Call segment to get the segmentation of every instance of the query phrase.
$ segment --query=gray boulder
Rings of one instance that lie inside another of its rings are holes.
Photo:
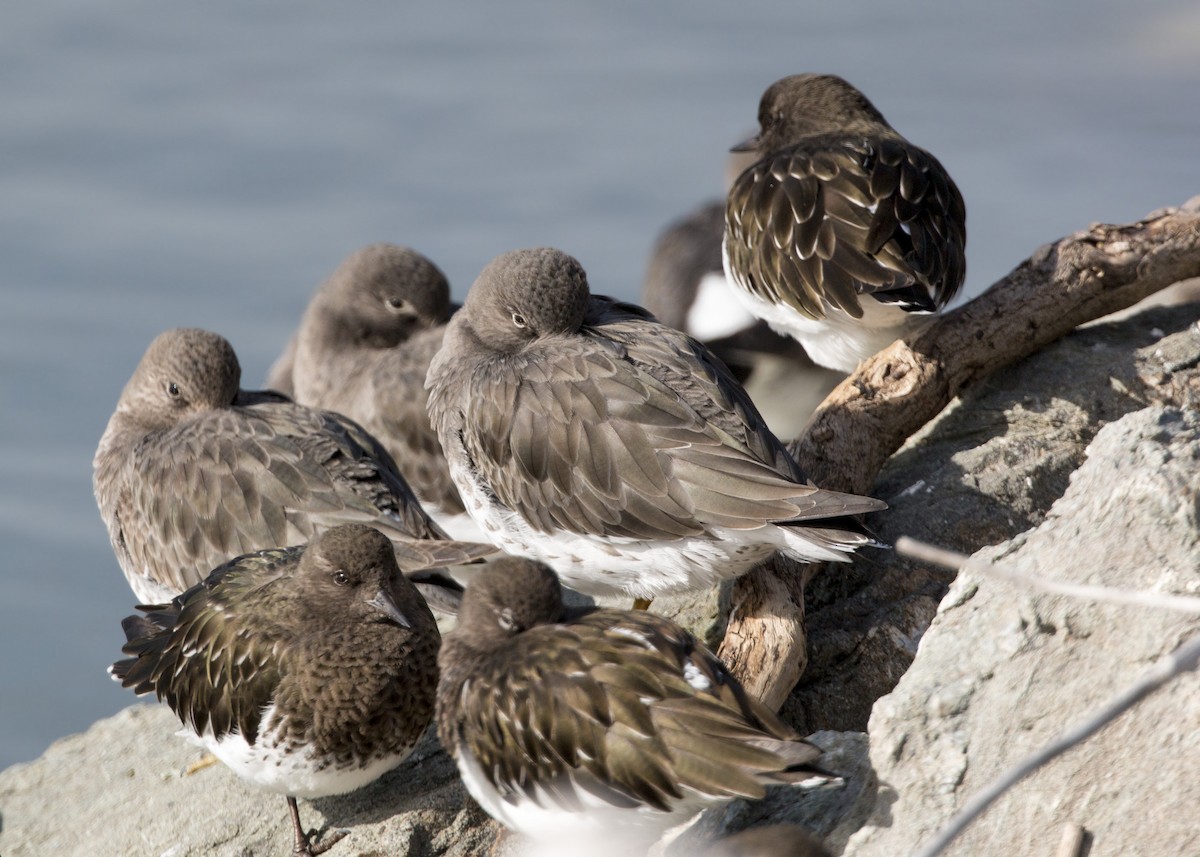
[[[1017,761],[1076,724],[1200,628],[1200,617],[1163,610],[1093,603],[1029,590],[968,571],[958,576],[921,641],[915,661],[891,694],[876,702],[869,726],[871,761],[879,781],[871,815],[844,853],[856,857],[888,857],[915,852],[968,798]],[[1034,530],[975,556],[1056,580],[1163,593],[1200,594],[1200,412],[1151,406],[1121,419],[1099,431],[1065,492]],[[1081,825],[1093,838],[1089,856],[1200,854],[1200,675],[1182,676],[1080,746],[1055,759],[1005,795],[953,845],[948,854],[1050,854],[1067,822]]]

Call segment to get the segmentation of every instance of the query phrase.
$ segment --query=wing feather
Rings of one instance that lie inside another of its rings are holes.
[[[949,301],[960,287],[965,271],[965,208],[959,192],[939,162],[927,152],[898,138],[829,137],[813,138],[767,157],[740,175],[730,191],[727,208],[726,250],[732,273],[743,288],[768,301],[786,303],[809,318],[824,318],[824,299],[853,316],[861,317],[861,296],[865,294],[915,310],[935,310]]]

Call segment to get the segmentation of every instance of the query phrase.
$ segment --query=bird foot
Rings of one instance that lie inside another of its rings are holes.
[[[192,775],[203,769],[213,766],[219,761],[215,755],[206,753],[204,756],[188,765],[185,769],[184,774],[186,776]]]
[[[298,841],[292,853],[294,857],[315,857],[326,852],[350,832],[346,829],[341,829],[330,831],[324,842],[317,843],[314,841],[320,833],[315,829],[310,829],[303,838],[303,842]]]

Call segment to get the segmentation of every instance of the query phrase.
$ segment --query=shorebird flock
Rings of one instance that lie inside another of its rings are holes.
[[[592,294],[580,262],[553,248],[514,250],[487,264],[458,308],[442,271],[414,249],[379,243],[354,252],[317,291],[263,391],[244,390],[234,348],[218,333],[172,329],[152,341],[121,394],[94,458],[94,490],[118,562],[140,604],[123,623],[125,656],[110,671],[124,686],[167,703],[198,742],[241,777],[287,798],[297,855],[320,855],[345,834],[306,834],[295,800],[353,791],[398,766],[433,721],[470,794],[492,817],[548,853],[637,854],[709,806],[762,795],[770,783],[815,788],[839,781],[819,763],[821,752],[751,696],[701,641],[652,609],[655,596],[712,586],[745,573],[778,551],[802,562],[847,561],[856,549],[877,545],[862,517],[886,509],[877,499],[822,489],[808,480],[742,387],[756,340],[779,353],[781,341],[760,324],[730,352],[738,377],[703,342],[635,305]],[[964,277],[965,211],[961,196],[936,158],[899,136],[861,93],[836,76],[804,74],[781,79],[761,98],[758,135],[734,148],[746,154],[719,216],[710,210],[650,268],[676,271],[647,285],[647,297],[684,329],[716,342],[748,313],[801,344],[814,361],[841,371],[920,327],[955,295]],[[714,845],[714,854],[825,853],[804,831],[782,828]],[[562,586],[588,596],[632,596],[640,610],[564,606]],[[431,610],[457,616],[443,641]]]

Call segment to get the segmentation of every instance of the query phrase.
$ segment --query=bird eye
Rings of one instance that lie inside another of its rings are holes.
[[[528,323],[525,317],[518,312],[514,311],[511,316],[513,324],[517,327],[523,329],[527,327]]]
[[[349,582],[349,575],[344,570],[338,569],[332,572],[331,576],[336,585],[343,586]]]
[[[497,611],[497,621],[502,630],[508,632],[513,631],[516,627],[516,623],[511,610],[507,607]]]
[[[173,382],[169,382],[167,386],[167,391],[170,396],[175,397],[180,396],[181,392],[179,387],[177,383]]]
[[[405,310],[408,306],[408,302],[401,298],[395,297],[390,297],[385,300],[385,305],[390,311],[397,312]]]

